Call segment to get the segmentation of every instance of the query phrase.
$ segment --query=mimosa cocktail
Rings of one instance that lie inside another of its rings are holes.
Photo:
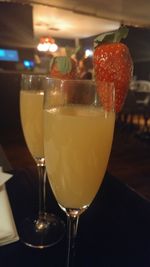
[[[58,80],[46,78],[45,84],[44,103],[44,148],[46,167],[50,184],[57,201],[61,208],[66,212],[68,220],[68,246],[67,267],[71,266],[75,238],[77,231],[79,216],[91,203],[94,199],[101,184],[106,170],[110,154],[113,136],[115,120],[115,114],[113,109],[114,105],[114,88],[113,84],[103,82],[99,84],[97,89],[94,81],[86,80]],[[53,91],[56,95],[60,93],[62,97],[60,102],[51,103],[50,98]],[[101,103],[100,95],[101,85],[105,91],[105,102]]]
[[[108,161],[110,153],[113,135],[115,116],[114,111],[106,114],[102,108],[96,108],[88,106],[73,105],[67,106],[44,111],[45,129],[45,149],[46,163],[49,180],[52,188],[59,204],[67,208],[77,208],[81,209],[89,205],[94,198],[102,182]]]
[[[33,157],[39,158],[40,157],[44,157],[43,135],[43,99],[44,93],[43,91],[29,90],[21,90],[20,97],[20,109],[22,125],[25,138],[28,147]]]
[[[45,203],[46,197],[46,177],[45,162],[44,153],[43,130],[43,104],[44,88],[43,86],[44,76],[40,75],[33,75],[23,74],[22,79],[20,95],[20,110],[21,120],[23,131],[27,146],[36,163],[38,172],[39,184],[39,206],[38,215],[25,219],[22,224],[22,229],[20,226],[20,238],[25,244],[33,247],[42,248],[54,245],[61,239],[64,233],[64,224],[58,217],[53,214],[46,212],[46,207]]]

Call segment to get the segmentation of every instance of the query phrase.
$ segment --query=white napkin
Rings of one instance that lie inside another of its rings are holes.
[[[16,241],[20,239],[19,238],[15,224],[11,208],[5,185],[5,182],[12,177],[11,175],[3,172],[1,166],[0,168],[0,246],[2,246]]]

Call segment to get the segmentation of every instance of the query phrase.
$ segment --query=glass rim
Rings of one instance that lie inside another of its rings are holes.
[[[23,73],[22,75],[21,73],[21,78],[35,78],[36,77],[40,78],[44,78],[47,76],[44,74],[40,74],[36,73],[32,74],[34,73],[30,74],[32,73]]]
[[[89,80],[91,79],[64,79],[55,77],[45,76],[45,79],[51,81],[56,81],[69,82],[67,83],[71,82],[69,83],[74,82],[87,83],[96,84],[94,85],[103,84],[110,84],[114,86],[114,82],[112,81],[103,81],[99,80],[101,81],[97,81],[94,79]]]

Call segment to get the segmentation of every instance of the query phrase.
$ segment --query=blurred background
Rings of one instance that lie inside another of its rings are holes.
[[[84,59],[87,59],[88,67],[92,73],[93,45],[94,38],[101,33],[117,29],[122,25],[127,25],[129,29],[128,38],[124,41],[129,47],[134,64],[134,71],[133,76],[125,104],[123,110],[118,114],[116,122],[117,126],[109,166],[111,173],[118,177],[139,190],[146,196],[150,197],[147,184],[150,184],[150,179],[147,179],[150,173],[149,154],[150,156],[150,112],[149,108],[150,104],[150,20],[149,14],[150,6],[150,0],[59,0],[41,0],[29,1],[31,0],[5,1],[0,0],[0,5],[0,137],[0,142],[14,169],[32,165],[33,161],[29,154],[25,144],[20,123],[19,106],[20,80],[22,73],[40,73],[48,74],[51,58],[58,55],[65,55],[67,48],[73,51],[80,47],[76,55],[77,62],[82,65]],[[144,183],[143,188],[141,185],[141,176]]]
[[[130,29],[128,37],[125,41],[129,47],[134,63],[134,78],[139,79],[144,79],[149,80],[150,72],[149,74],[150,54],[149,46],[150,36],[150,24],[148,11],[149,5],[148,0],[142,1],[138,0],[138,4],[135,0],[129,1],[115,0],[112,5],[111,1],[98,0],[90,1],[50,1],[46,0],[40,1],[32,1],[28,0],[24,1],[1,1],[0,2],[0,72],[6,71],[48,73],[49,71],[49,62],[52,57],[58,55],[64,55],[66,46],[72,49],[79,47],[81,48],[76,55],[77,60],[81,60],[85,57],[92,57],[93,49],[93,42],[95,37],[101,33],[117,29],[122,24],[126,24]]]

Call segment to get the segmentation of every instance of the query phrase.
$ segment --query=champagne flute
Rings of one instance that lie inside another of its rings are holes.
[[[112,144],[115,120],[114,103],[114,87],[112,83],[101,82],[96,85],[94,81],[86,80],[62,80],[52,79],[47,77],[45,80],[44,107],[44,149],[47,173],[50,184],[59,205],[66,214],[68,219],[68,244],[67,261],[66,266],[70,267],[72,263],[74,254],[75,240],[77,232],[79,217],[89,206],[94,199],[100,187],[107,167]],[[56,95],[58,100],[54,103],[51,98]],[[105,96],[101,93],[104,92]]]
[[[54,245],[63,238],[64,230],[64,223],[56,215],[46,212],[45,202],[46,192],[46,174],[44,154],[43,133],[43,99],[44,95],[43,84],[44,75],[35,75],[23,74],[21,78],[20,104],[20,111],[22,127],[27,146],[31,154],[35,161],[37,167],[39,180],[39,209],[37,218],[26,218],[22,224],[22,229],[20,226],[20,237],[23,242],[27,245],[33,247],[42,248]]]

